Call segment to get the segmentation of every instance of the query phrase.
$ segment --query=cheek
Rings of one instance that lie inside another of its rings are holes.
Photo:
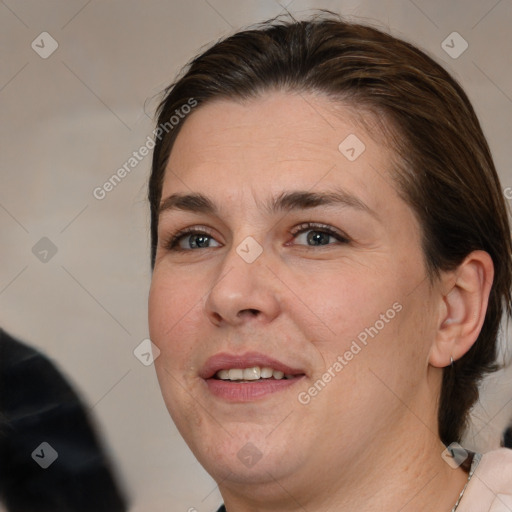
[[[149,326],[150,338],[159,348],[163,352],[176,349],[176,345],[185,348],[179,341],[187,338],[187,332],[192,330],[192,326],[196,320],[202,306],[204,291],[194,280],[178,272],[166,272],[157,268],[153,275],[149,294],[148,309]]]
[[[149,330],[150,338],[160,351],[160,355],[155,360],[155,367],[159,383],[166,405],[174,420],[179,424],[194,408],[190,393],[183,390],[190,385],[189,380],[195,371],[190,362],[197,347],[191,342],[197,332],[197,323],[202,304],[200,291],[184,276],[178,272],[164,272],[160,269],[154,269],[149,295],[148,306]],[[195,415],[190,414],[190,422]]]
[[[382,273],[368,267],[358,267],[350,269],[344,269],[337,272],[330,272],[322,280],[318,274],[307,286],[302,288],[301,295],[307,298],[306,302],[323,321],[336,343],[344,344],[348,340],[356,338],[358,334],[374,325],[378,320],[380,325],[380,315],[385,313],[391,308],[388,316],[394,318],[395,312],[392,307],[399,297],[396,281],[388,281]],[[322,286],[319,281],[323,281]]]
[[[327,329],[315,332],[303,316],[295,315],[301,325],[301,329],[314,344],[322,358],[318,360],[317,371],[324,371],[338,360],[338,356],[342,356],[341,365],[344,377],[338,380],[338,385],[347,378],[357,378],[352,369],[370,367],[384,375],[393,374],[397,365],[407,371],[416,371],[426,358],[425,346],[419,347],[418,335],[423,337],[425,306],[425,294],[421,286],[411,294],[412,276],[420,276],[419,269],[409,268],[402,262],[387,261],[377,266],[364,266],[354,265],[326,276],[317,275],[302,288],[301,295]],[[345,371],[346,366],[350,368],[350,372]],[[320,331],[327,334],[320,336]]]

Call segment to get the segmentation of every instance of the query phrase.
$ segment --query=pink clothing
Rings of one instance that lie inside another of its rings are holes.
[[[502,448],[497,450],[489,452],[483,455],[467,486],[456,512],[512,512],[512,449]]]

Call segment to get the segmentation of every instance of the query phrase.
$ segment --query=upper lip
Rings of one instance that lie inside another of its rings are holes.
[[[204,379],[212,378],[217,372],[224,369],[249,368],[256,366],[263,367],[268,367],[282,372],[287,375],[302,375],[306,373],[303,370],[294,368],[275,359],[260,353],[254,352],[248,352],[241,354],[235,354],[223,352],[210,357],[206,362],[200,371],[199,376]]]

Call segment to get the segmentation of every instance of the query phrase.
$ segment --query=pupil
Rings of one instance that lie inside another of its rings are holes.
[[[312,245],[324,245],[328,244],[330,235],[327,233],[325,233],[317,231],[311,231],[308,235],[308,242]]]
[[[195,236],[191,238],[190,245],[192,247],[200,247],[198,248],[204,247],[208,247],[208,236],[200,235],[195,235]]]

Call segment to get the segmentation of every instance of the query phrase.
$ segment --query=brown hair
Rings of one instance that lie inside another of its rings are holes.
[[[470,252],[481,249],[490,254],[494,264],[495,276],[483,327],[475,344],[462,358],[444,370],[438,417],[440,438],[446,444],[460,440],[466,426],[469,410],[478,397],[478,383],[484,374],[496,369],[496,340],[504,305],[510,315],[511,296],[512,252],[507,209],[493,161],[479,122],[467,96],[459,85],[440,65],[414,46],[369,26],[346,22],[335,14],[323,12],[305,21],[278,18],[233,35],[217,43],[191,61],[177,81],[168,87],[158,110],[158,125],[166,124],[176,110],[193,98],[198,106],[216,99],[244,100],[256,97],[274,88],[289,91],[322,93],[333,99],[361,107],[384,119],[389,129],[385,134],[399,155],[395,177],[404,200],[411,206],[422,226],[423,248],[428,275],[432,281],[441,271],[455,269]],[[149,183],[149,197],[151,212],[152,266],[155,260],[159,206],[166,164],[182,122],[158,140],[154,148],[152,172]]]

